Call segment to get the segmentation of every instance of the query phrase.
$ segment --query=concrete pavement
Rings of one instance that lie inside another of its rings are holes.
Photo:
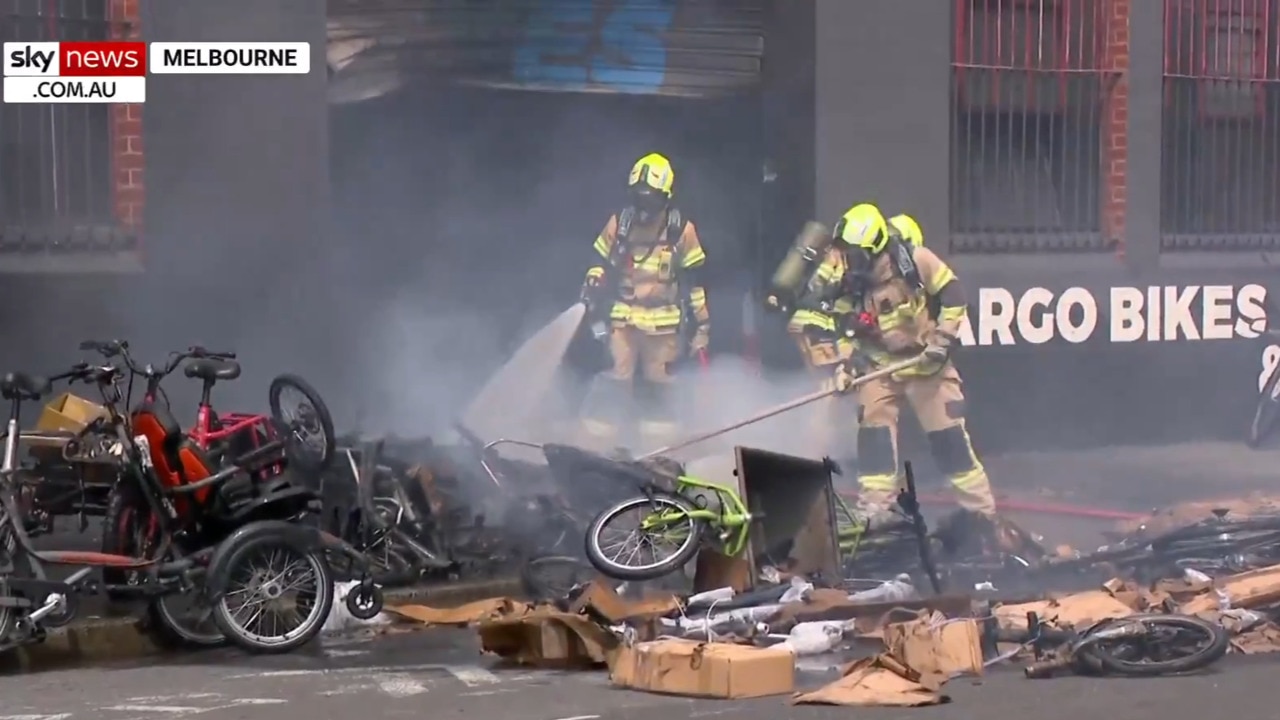
[[[1280,656],[1230,657],[1204,675],[1144,680],[1074,678],[1029,681],[1013,670],[998,670],[981,679],[955,680],[946,687],[954,702],[941,707],[902,710],[790,706],[786,698],[727,701],[667,697],[610,687],[604,673],[505,669],[478,655],[473,633],[461,630],[436,630],[370,639],[349,639],[311,652],[282,657],[250,658],[230,650],[173,659],[164,665],[144,664],[0,677],[0,720],[162,720],[187,717],[203,720],[323,720],[327,718],[441,718],[466,716],[491,720],[663,720],[725,716],[756,720],[849,718],[851,712],[889,719],[928,716],[942,720],[966,720],[976,716],[1070,720],[1080,717],[1114,717],[1129,720],[1192,720],[1225,715],[1258,718],[1274,716],[1275,696],[1267,691],[1280,664]],[[806,672],[800,680],[803,687],[819,686],[825,678]]]

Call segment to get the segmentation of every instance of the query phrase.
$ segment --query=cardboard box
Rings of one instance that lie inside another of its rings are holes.
[[[79,433],[93,421],[107,416],[107,411],[105,407],[79,397],[71,393],[64,393],[45,405],[36,424],[36,430],[43,432],[62,432]]]
[[[620,649],[610,671],[611,682],[618,686],[651,692],[686,696],[729,699],[788,694],[794,691],[794,655],[788,648],[761,648],[723,643],[702,643],[690,640],[669,639],[640,643]]]
[[[890,624],[883,629],[883,640],[891,655],[907,666],[926,676],[937,676],[944,679],[963,674],[982,674],[984,668],[981,646],[981,633],[977,620],[966,618],[948,620],[939,614],[930,613],[927,617],[909,622]]]

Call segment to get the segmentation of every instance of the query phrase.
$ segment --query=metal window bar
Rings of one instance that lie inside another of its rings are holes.
[[[1165,252],[1208,251],[1251,251],[1280,249],[1280,0],[1165,0],[1165,40],[1162,174],[1161,249]]]
[[[2,104],[0,112],[0,252],[61,249],[74,249],[88,241],[97,242],[114,227],[111,167],[110,105],[102,104]],[[109,39],[110,33],[107,0],[0,0],[0,35],[4,42],[42,42]]]
[[[1113,32],[1127,32],[1127,16],[1117,19],[1110,0],[953,0],[954,37],[951,184],[951,251],[972,253],[1087,252],[1106,250],[1113,245],[1103,228],[1105,198],[1116,179],[1103,171],[1108,162],[1102,125],[1108,99],[1122,73],[1112,69],[1107,42]]]

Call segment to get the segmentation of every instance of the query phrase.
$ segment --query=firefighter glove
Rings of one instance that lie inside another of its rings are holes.
[[[833,380],[834,389],[839,393],[846,393],[853,389],[856,376],[855,371],[846,363],[839,363],[835,369]]]
[[[709,343],[709,324],[700,324],[697,328],[690,342],[690,351],[695,354],[707,350]]]
[[[861,376],[871,372],[874,368],[872,361],[866,354],[856,349],[851,354],[849,360],[849,364],[855,377]]]
[[[946,363],[949,359],[953,344],[952,339],[940,333],[936,333],[929,339],[923,352],[923,357],[926,363],[933,365],[940,366]]]
[[[580,301],[587,305],[588,308],[595,308],[600,302],[603,289],[599,278],[594,276],[589,276],[585,282],[580,293]]]

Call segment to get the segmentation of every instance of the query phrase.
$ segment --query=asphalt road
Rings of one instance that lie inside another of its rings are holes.
[[[172,660],[168,663],[62,671],[0,678],[0,720],[159,720],[190,717],[205,720],[322,720],[326,718],[438,718],[466,716],[488,720],[663,720],[720,716],[772,720],[783,718],[848,718],[852,714],[888,718],[927,716],[942,720],[967,720],[976,716],[1073,720],[1080,717],[1112,717],[1127,720],[1198,720],[1225,715],[1255,719],[1274,716],[1275,696],[1266,691],[1280,667],[1280,656],[1230,657],[1203,675],[1145,680],[1065,678],[1029,681],[1013,670],[995,670],[982,679],[956,679],[945,688],[953,702],[939,707],[912,709],[839,708],[791,705],[782,697],[739,701],[705,700],[663,696],[610,687],[605,673],[505,669],[478,655],[471,632],[457,630],[433,631],[332,644],[316,651],[284,657],[249,658],[230,650]],[[800,680],[803,688],[820,686],[823,677],[805,672]]]

